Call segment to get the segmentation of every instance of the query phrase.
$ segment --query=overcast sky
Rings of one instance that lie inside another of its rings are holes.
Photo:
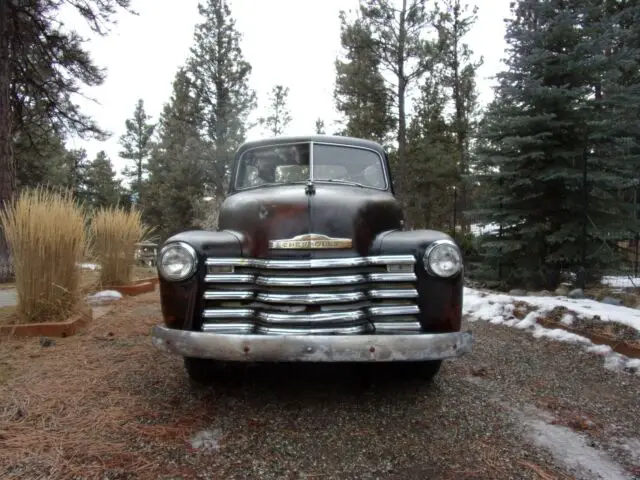
[[[275,83],[290,87],[289,106],[293,119],[286,134],[313,134],[315,118],[325,119],[328,133],[332,133],[332,125],[339,117],[334,109],[333,94],[335,75],[334,62],[340,51],[338,12],[342,9],[348,10],[357,6],[358,0],[230,0],[232,11],[243,37],[241,45],[245,57],[252,65],[251,85],[258,93],[258,112],[265,107],[269,91]],[[108,75],[104,85],[87,92],[100,103],[80,101],[85,112],[93,116],[102,127],[113,133],[112,138],[105,142],[72,140],[67,145],[72,148],[85,147],[91,159],[100,150],[106,150],[119,174],[126,163],[118,157],[118,138],[123,133],[125,120],[131,116],[137,99],[142,97],[147,111],[155,120],[171,93],[171,83],[178,67],[186,61],[192,41],[194,27],[199,20],[197,8],[198,0],[133,0],[133,7],[140,15],[118,14],[118,23],[107,37],[90,39],[88,49],[98,65],[106,67]],[[474,0],[479,7],[478,21],[466,40],[477,56],[484,57],[484,64],[479,73],[480,102],[486,103],[492,96],[490,77],[499,71],[505,48],[503,19],[509,16],[509,0]],[[261,131],[250,132],[252,138],[261,135]]]

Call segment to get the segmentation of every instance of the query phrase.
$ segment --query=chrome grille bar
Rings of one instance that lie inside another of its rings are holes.
[[[335,286],[361,284],[366,282],[366,277],[363,275],[342,275],[338,276],[324,276],[302,277],[274,277],[258,276],[255,283],[259,285],[272,286],[305,287],[318,286]]]
[[[248,300],[253,298],[254,293],[250,291],[216,290],[214,291],[208,290],[204,292],[204,300]]]
[[[366,320],[366,314],[361,310],[353,310],[355,311],[323,313],[274,313],[262,311],[258,312],[257,318],[267,323],[274,324],[289,324],[293,323],[308,324],[337,323],[345,323]]]
[[[297,294],[260,293],[257,294],[256,300],[259,302],[281,304],[308,305],[314,305],[340,303],[348,303],[361,301],[367,298],[365,292],[347,292],[345,293],[319,293]]]
[[[297,260],[260,259],[246,258],[206,258],[206,266],[231,266],[248,267],[270,269],[282,269],[286,270],[293,269],[337,268],[346,268],[394,264],[395,265],[414,265],[416,262],[414,255],[399,255],[395,256],[378,256],[337,258],[321,259]]]
[[[359,334],[377,331],[381,333],[420,331],[419,315],[421,311],[416,303],[418,292],[415,285],[417,278],[414,268],[416,261],[412,255],[400,255],[299,260],[271,259],[211,258],[206,260],[208,271],[204,278],[208,286],[203,295],[204,304],[202,331],[224,333],[257,333],[278,335],[297,334]]]

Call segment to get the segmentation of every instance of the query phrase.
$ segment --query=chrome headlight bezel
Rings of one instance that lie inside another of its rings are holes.
[[[425,250],[423,257],[423,262],[425,270],[432,275],[441,278],[452,278],[459,274],[463,269],[463,262],[462,253],[459,247],[453,240],[445,239],[441,239],[430,244]],[[436,267],[434,267],[433,260],[434,255],[438,250],[443,248],[450,249],[455,253],[457,263],[457,267],[449,272],[444,273]]]
[[[183,281],[188,279],[196,273],[198,257],[195,250],[192,246],[185,242],[172,242],[163,246],[158,255],[157,262],[157,269],[160,275],[165,279],[169,281],[176,282]],[[191,259],[184,264],[188,266],[188,269],[181,271],[180,275],[172,275],[166,271],[163,260],[166,254],[170,251],[178,249],[185,253]]]

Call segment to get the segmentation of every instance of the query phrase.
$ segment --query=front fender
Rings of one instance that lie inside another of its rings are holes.
[[[396,230],[381,233],[374,241],[374,249],[381,255],[394,255],[411,254],[416,257],[415,272],[417,277],[418,303],[420,310],[419,319],[422,327],[426,332],[433,333],[455,332],[461,330],[463,291],[463,277],[464,271],[452,278],[445,279],[427,273],[423,259],[423,254],[429,245],[438,240],[453,240],[450,236],[442,232],[423,229],[425,230],[410,230],[406,231]]]
[[[206,273],[205,261],[207,257],[241,257],[243,252],[242,245],[242,237],[238,233],[230,231],[215,231],[193,230],[179,233],[171,237],[164,242],[163,246],[175,242],[184,242],[192,246],[196,251],[198,258],[196,273],[190,278],[181,282],[169,282],[159,275],[159,290],[164,324],[170,328],[190,330],[194,327],[193,321],[202,307],[203,288],[205,288],[204,277]]]

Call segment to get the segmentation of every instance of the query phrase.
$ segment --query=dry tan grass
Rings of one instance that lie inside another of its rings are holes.
[[[196,472],[185,465],[169,465],[166,458],[176,449],[184,450],[185,442],[193,432],[202,427],[205,412],[185,410],[158,419],[159,413],[167,413],[168,404],[175,396],[174,390],[180,391],[184,375],[177,360],[155,352],[149,345],[148,333],[151,326],[159,321],[158,309],[159,295],[155,292],[144,296],[122,300],[113,313],[91,324],[84,334],[64,339],[55,339],[56,345],[46,348],[41,347],[37,339],[13,339],[0,342],[0,478],[25,479],[41,478],[57,479],[129,478],[152,479],[172,477],[195,478]],[[149,365],[157,365],[161,374],[149,379]],[[126,470],[127,475],[119,478],[118,471]]]
[[[94,216],[91,223],[93,253],[97,262],[101,266],[100,275],[100,281],[102,285],[125,285],[133,282],[133,271],[135,263],[135,255],[136,243],[144,240],[151,230],[143,224],[139,210],[126,211],[117,207],[99,209]]]
[[[58,192],[41,188],[35,189],[25,189],[15,201],[7,205],[5,210],[0,213],[0,219],[13,255],[15,272],[15,283],[18,299],[18,314],[27,322],[40,321],[44,319],[55,320],[66,318],[72,313],[79,300],[80,273],[75,265],[87,252],[87,236],[83,209],[73,198],[70,192]]]

